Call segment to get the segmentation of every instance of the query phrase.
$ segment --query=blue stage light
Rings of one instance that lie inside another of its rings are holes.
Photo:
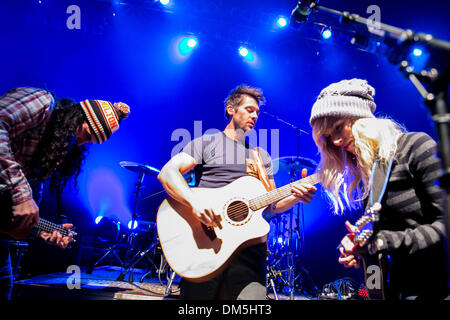
[[[187,46],[191,48],[193,48],[197,46],[197,40],[195,38],[191,38],[187,40]]]
[[[322,33],[323,40],[324,38],[325,40],[330,38],[332,37],[332,33],[330,29],[325,29]]]
[[[242,45],[239,49],[239,53],[245,60],[250,61],[248,62],[254,61],[255,58],[253,53],[250,50],[243,46]]]
[[[277,20],[277,25],[279,28],[283,28],[287,26],[287,19],[284,17],[279,17]]]
[[[133,230],[137,228],[138,226],[138,222],[136,220],[132,221],[134,220],[130,220],[128,223],[128,229]]]
[[[192,50],[196,48],[198,46],[198,42],[196,38],[194,37],[188,37],[183,39],[179,42],[178,49],[180,55],[185,56],[192,52]]]
[[[97,216],[95,220],[95,224],[99,224],[102,219],[104,216],[102,215],[98,215],[100,216]]]
[[[423,51],[419,48],[414,48],[413,51],[414,56],[418,57],[422,55]]]
[[[430,57],[430,53],[422,47],[417,46],[412,48],[409,55],[408,60],[409,64],[413,69],[414,67],[414,71],[419,72],[425,68],[426,68],[428,61]]]
[[[170,4],[170,0],[161,0],[159,1],[162,5],[166,6]]]
[[[248,49],[244,47],[240,47],[239,50],[239,54],[244,57],[246,57],[249,53]]]

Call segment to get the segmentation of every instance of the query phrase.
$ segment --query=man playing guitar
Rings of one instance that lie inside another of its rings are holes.
[[[79,174],[86,149],[85,144],[92,142],[102,143],[118,129],[120,121],[128,116],[129,107],[122,103],[112,104],[106,101],[96,100],[87,100],[77,103],[69,99],[54,100],[53,94],[45,90],[28,87],[12,89],[0,97],[0,198],[2,211],[0,215],[0,231],[18,239],[25,239],[39,220],[39,210],[38,205],[40,198],[39,192],[42,182],[49,179],[51,186],[59,195],[69,180]],[[0,299],[10,299],[12,284],[11,264],[7,241],[0,237]],[[50,243],[65,248],[72,239],[72,235],[64,236],[57,232],[40,231],[38,236]],[[70,223],[62,226],[67,229],[72,228]]]
[[[264,102],[264,98],[260,89],[242,85],[233,89],[225,101],[225,112],[228,122],[223,132],[211,135],[205,135],[192,141],[178,154],[174,156],[162,169],[158,177],[170,197],[184,205],[192,208],[192,213],[204,226],[221,228],[222,219],[213,210],[207,199],[198,199],[189,187],[182,175],[194,168],[196,174],[198,187],[213,188],[219,188],[229,184],[241,177],[249,175],[259,178],[264,184],[267,190],[274,189],[275,185],[272,172],[272,162],[268,153],[260,148],[254,148],[246,141],[245,137],[254,127],[258,118],[260,107]],[[182,278],[180,285],[182,299],[265,299],[265,277],[266,243],[261,243],[246,248],[235,255],[225,270],[213,279],[199,283],[195,283]],[[312,198],[316,189],[313,185],[304,184],[292,187],[292,194],[288,197],[267,207],[266,213],[273,214],[285,211],[300,201],[307,204]]]

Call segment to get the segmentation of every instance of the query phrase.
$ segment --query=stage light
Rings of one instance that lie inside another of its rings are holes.
[[[159,1],[162,5],[166,6],[170,4],[170,0],[161,0]]]
[[[98,215],[100,216],[97,216],[95,220],[95,224],[99,224],[101,220],[102,220],[104,216],[102,215]]]
[[[280,237],[277,239],[279,244],[282,244],[283,243],[283,239],[284,238]]]
[[[247,48],[243,46],[241,46],[238,51],[239,51],[239,54],[247,61],[251,62],[255,60],[255,57],[253,53]]]
[[[186,37],[179,42],[178,49],[180,55],[185,56],[192,52],[198,45],[198,40],[194,37]]]
[[[120,221],[114,216],[98,216],[96,219],[95,235],[99,240],[104,241],[113,242],[117,240],[120,233]]]
[[[244,47],[240,47],[239,49],[239,53],[242,57],[246,57],[249,53],[248,49]]]
[[[424,69],[425,69],[428,63],[428,61],[430,57],[430,53],[422,47],[416,46],[411,49],[411,50],[409,55],[407,59],[409,63],[409,65],[415,70],[413,71],[419,72]]]
[[[197,42],[195,38],[191,38],[187,40],[187,46],[191,48],[192,48],[196,47],[197,43]]]
[[[287,26],[287,19],[284,17],[280,17],[278,18],[276,23],[279,28],[283,28]]]
[[[422,51],[420,48],[414,48],[413,51],[413,55],[417,57],[421,56],[423,52]]]
[[[128,223],[128,229],[133,230],[137,228],[138,226],[138,222],[136,220],[132,221],[134,220],[130,220]]]
[[[322,31],[322,35],[323,39],[327,40],[328,39],[332,37],[332,33],[330,29],[326,29]]]

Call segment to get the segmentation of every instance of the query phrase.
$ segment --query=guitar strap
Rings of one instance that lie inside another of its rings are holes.
[[[387,280],[387,272],[386,257],[380,253],[375,256],[367,256],[362,260],[365,280],[368,296],[371,299],[385,299],[385,291],[384,286]],[[381,163],[376,158],[372,168],[372,172],[370,180],[371,189],[370,190],[369,197],[366,208],[367,213],[368,208],[373,206],[375,198],[380,205],[388,183],[388,182],[393,162],[393,156],[389,159],[389,164]],[[374,287],[369,289],[368,279],[373,277],[373,274],[369,270],[369,266],[377,266],[381,268],[380,279],[379,278],[380,287]],[[374,235],[379,231],[379,214],[377,213],[372,218]]]
[[[381,204],[381,201],[384,195],[388,182],[393,162],[393,155],[389,161],[388,166],[375,159],[372,169],[372,172],[370,180],[371,190],[370,188],[369,199],[366,208],[366,210],[374,204],[374,197],[377,202]]]
[[[261,157],[259,152],[257,148],[253,148],[250,150],[252,150],[255,162],[257,167],[258,173],[258,177],[265,187],[267,191],[271,191],[273,188],[270,183],[270,181],[268,175],[266,171]]]

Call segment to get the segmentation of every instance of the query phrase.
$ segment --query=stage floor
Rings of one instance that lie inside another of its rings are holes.
[[[166,294],[168,283],[166,279],[162,279],[162,281],[155,277],[151,278],[147,277],[140,281],[145,271],[141,269],[134,269],[133,274],[133,282],[129,282],[129,273],[124,277],[125,281],[117,281],[122,269],[116,266],[102,266],[94,269],[91,274],[86,273],[87,268],[82,268],[80,275],[80,288],[69,289],[68,282],[73,285],[72,277],[73,273],[54,273],[42,275],[27,279],[17,281],[14,283],[13,296],[13,300],[19,300],[35,298],[44,299],[85,300],[179,300],[179,276],[175,277],[171,287],[170,292]],[[304,296],[296,294],[293,300],[311,300]],[[278,300],[290,300],[289,296],[282,294],[278,294]],[[273,293],[270,293],[268,299],[275,300]]]
[[[91,274],[86,273],[87,269],[82,267],[80,277],[80,288],[69,289],[68,283],[73,286],[73,273],[53,273],[44,275],[40,275],[32,278],[14,282],[13,299],[42,298],[97,300],[155,300],[176,299],[179,294],[178,285],[178,280],[176,277],[173,283],[169,294],[166,294],[167,282],[165,278],[161,283],[158,278],[144,278],[143,282],[139,282],[145,271],[140,269],[134,269],[133,274],[133,282],[129,282],[129,273],[123,278],[127,281],[116,281],[121,272],[121,268],[116,266],[104,266],[95,268]]]

